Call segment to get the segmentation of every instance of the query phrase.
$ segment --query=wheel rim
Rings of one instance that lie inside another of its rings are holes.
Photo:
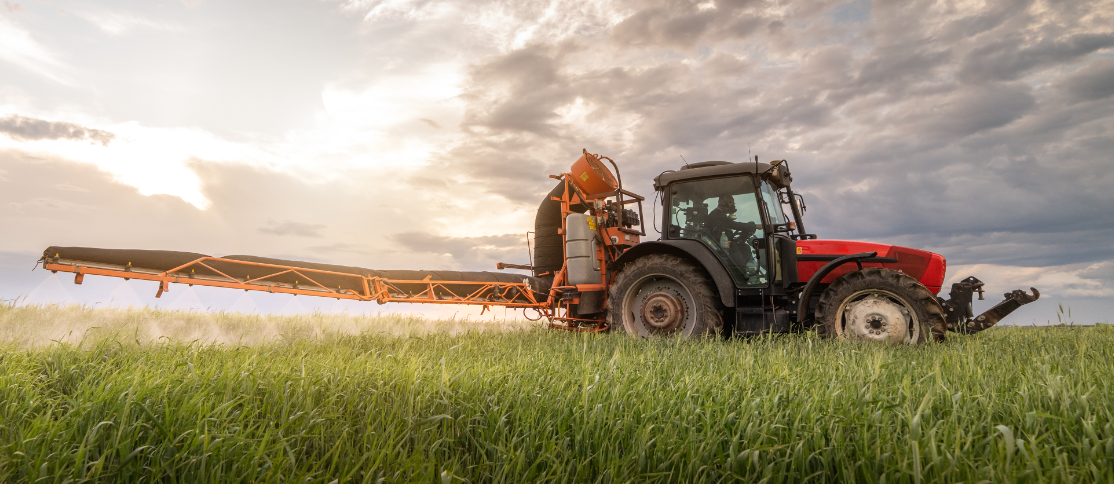
[[[873,289],[856,292],[846,299],[838,309],[835,327],[837,337],[844,339],[891,343],[915,344],[920,338],[920,327],[914,308],[902,298],[888,291]]]
[[[695,326],[696,315],[691,294],[679,281],[661,274],[653,274],[644,277],[632,284],[622,299],[623,326],[628,332],[646,336],[654,336],[676,334],[689,335]]]

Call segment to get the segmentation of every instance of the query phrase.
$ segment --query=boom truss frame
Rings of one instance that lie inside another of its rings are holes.
[[[534,296],[535,292],[525,283],[457,281],[409,280],[392,279],[289,266],[235,260],[216,257],[203,257],[163,272],[157,272],[126,266],[62,259],[43,260],[44,270],[75,273],[75,284],[82,284],[85,274],[122,278],[154,281],[160,283],[156,298],[169,291],[171,283],[225,288],[364,301],[374,301],[380,304],[393,303],[457,304],[519,308],[541,308],[545,305]],[[236,278],[214,268],[207,261],[249,267],[262,267],[279,270],[279,272],[256,278]],[[350,278],[361,290],[330,288],[318,283],[312,276],[325,275]],[[302,278],[293,284],[269,280],[289,273],[305,279],[306,284],[301,284]],[[412,294],[397,287],[401,285],[419,285],[425,289]],[[448,286],[463,286],[469,289],[468,294],[455,294]],[[199,275],[194,272],[201,268],[214,272],[217,276]]]

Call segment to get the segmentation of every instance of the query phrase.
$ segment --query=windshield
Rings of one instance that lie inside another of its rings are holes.
[[[759,207],[752,178],[748,175],[674,183],[670,185],[670,200],[668,237],[699,240],[709,247],[725,265],[739,287],[763,287],[767,283],[765,249],[755,247],[754,241],[764,239],[764,234]]]
[[[776,189],[766,182],[761,182],[761,190],[767,209],[767,215],[771,224],[784,224],[790,222],[789,218],[785,215],[778,197]]]

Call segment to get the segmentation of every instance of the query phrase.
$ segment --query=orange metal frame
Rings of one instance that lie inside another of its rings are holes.
[[[560,233],[562,237],[562,246],[566,245],[567,225],[567,216],[576,212],[571,210],[572,205],[583,205],[589,207],[588,212],[598,217],[605,215],[601,212],[602,206],[595,204],[614,196],[617,201],[618,226],[604,229],[602,222],[595,225],[601,242],[597,254],[597,259],[603,264],[618,257],[628,247],[639,243],[639,237],[645,235],[645,223],[642,210],[643,197],[625,190],[620,186],[617,190],[590,197],[583,195],[572,181],[572,175],[567,173],[550,177],[564,181],[565,189],[561,198],[551,198],[562,203],[562,219]],[[554,328],[582,332],[600,332],[610,329],[604,316],[588,319],[570,317],[570,305],[579,303],[579,297],[568,300],[556,299],[562,290],[574,290],[578,292],[604,290],[604,304],[606,308],[609,284],[607,270],[601,270],[601,279],[599,284],[581,285],[571,285],[567,278],[567,257],[565,263],[554,276],[549,296],[545,306],[549,310],[546,315],[550,322],[549,327]],[[641,230],[628,229],[622,226],[622,210],[626,205],[637,203],[640,221],[642,225]],[[612,242],[611,235],[617,236],[618,242]],[[592,155],[598,158],[611,160],[609,158]],[[624,200],[624,195],[631,198]]]
[[[160,283],[157,297],[170,290],[170,283],[239,289],[257,291],[377,302],[381,304],[393,302],[495,306],[537,308],[541,306],[531,289],[523,283],[460,281],[399,280],[303,268],[209,257],[203,257],[162,273],[146,272],[128,267],[116,267],[80,261],[46,260],[43,264],[44,269],[56,272],[75,272],[75,284],[81,284],[86,274],[131,279],[156,281]],[[213,268],[207,261],[218,261],[222,263],[279,269],[280,272],[257,278],[235,278]],[[313,275],[326,275],[353,278],[362,291],[334,289],[324,286],[313,279]],[[267,280],[284,274],[294,274],[304,279],[309,285],[280,283]],[[400,284],[421,285],[426,288],[415,294],[409,294],[394,287]],[[190,270],[204,267],[220,276],[193,275]],[[448,289],[448,285],[469,287],[469,294],[457,294]],[[520,297],[527,302],[514,301]]]

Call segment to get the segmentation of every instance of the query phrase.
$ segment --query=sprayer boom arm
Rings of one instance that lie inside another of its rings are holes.
[[[456,304],[534,308],[542,306],[528,282],[433,280],[430,275],[421,280],[395,279],[370,275],[353,274],[302,267],[246,261],[215,257],[202,257],[165,271],[103,262],[44,257],[42,262],[44,269],[54,272],[70,272],[75,274],[75,284],[81,284],[85,274],[160,282],[157,297],[170,290],[170,283],[184,284],[268,292],[377,302],[381,304],[396,302],[445,304]],[[259,277],[236,277],[228,274],[248,274],[252,272],[265,274]],[[344,281],[333,288],[321,283],[326,280],[333,283]]]

